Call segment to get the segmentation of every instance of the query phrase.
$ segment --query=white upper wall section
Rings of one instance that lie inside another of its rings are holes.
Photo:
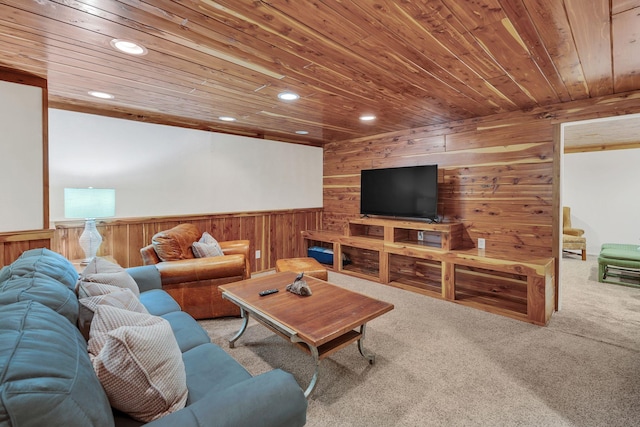
[[[2,199],[0,210],[0,232],[43,229],[44,224],[44,216],[43,193],[44,189],[43,170],[43,95],[40,87],[0,81],[0,153],[0,192]]]
[[[50,221],[64,221],[63,190],[68,187],[116,188],[116,218],[277,210],[322,207],[323,152],[322,148],[126,120],[60,110],[49,109]]]
[[[637,244],[640,248],[640,149],[629,149],[565,154],[563,173],[563,205],[571,208],[572,227],[584,229],[587,243],[587,253],[591,255],[599,254],[602,243],[614,243]]]

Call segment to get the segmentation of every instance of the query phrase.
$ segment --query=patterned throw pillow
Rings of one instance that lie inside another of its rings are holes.
[[[99,257],[95,257],[91,261],[80,275],[80,282],[87,282],[100,283],[108,285],[117,286],[121,288],[128,288],[139,298],[140,292],[138,286],[134,279],[129,275],[125,269],[118,265]]]
[[[209,234],[208,232],[204,232],[199,241],[193,243],[192,248],[194,255],[198,258],[212,257],[216,256],[220,256],[225,255],[216,239]]]
[[[79,292],[86,296],[79,298],[78,328],[86,339],[89,340],[89,333],[91,324],[96,310],[99,305],[108,305],[131,311],[149,314],[146,309],[130,289],[94,283],[83,283],[80,288]]]
[[[147,314],[137,313],[106,305],[99,305],[96,310],[90,331],[89,352],[96,373],[113,407],[140,421],[149,422],[183,408],[186,404],[188,392],[186,384],[186,375],[181,353],[169,323],[165,319]]]

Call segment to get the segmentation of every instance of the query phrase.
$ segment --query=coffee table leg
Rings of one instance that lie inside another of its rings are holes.
[[[312,378],[307,388],[304,392],[304,396],[307,398],[311,393],[315,387],[318,379],[319,373],[319,353],[317,348],[301,340],[295,335],[291,337],[291,342],[302,342],[308,346],[312,356],[314,359],[315,366],[315,370]]]
[[[242,308],[240,308],[241,314],[242,319],[243,317],[243,322],[240,329],[229,341],[229,347],[234,349],[235,345],[235,341],[240,338],[240,337],[245,331],[247,327],[249,319],[249,313],[247,312]]]
[[[366,328],[366,324],[363,324],[360,329],[361,336],[359,340],[358,341],[358,348],[361,355],[369,360],[369,363],[373,365],[375,362],[375,354],[372,353],[366,350],[363,343],[365,338]]]

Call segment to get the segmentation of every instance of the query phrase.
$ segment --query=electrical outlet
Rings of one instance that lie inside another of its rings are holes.
[[[261,252],[260,250],[256,250],[255,253],[255,257],[256,259],[260,259],[261,257]]]
[[[424,231],[418,231],[417,235],[417,239],[420,241],[423,241],[424,239]]]
[[[478,238],[478,246],[477,244],[478,249],[485,249],[485,239],[483,238]]]

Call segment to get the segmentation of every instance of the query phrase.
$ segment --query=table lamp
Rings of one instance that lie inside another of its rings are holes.
[[[79,243],[85,254],[85,258],[82,262],[83,266],[87,264],[96,256],[99,247],[102,242],[102,237],[96,228],[95,218],[111,217],[115,215],[115,189],[101,189],[88,187],[90,188],[64,188],[64,206],[66,218],[85,218],[85,228],[79,239]]]

